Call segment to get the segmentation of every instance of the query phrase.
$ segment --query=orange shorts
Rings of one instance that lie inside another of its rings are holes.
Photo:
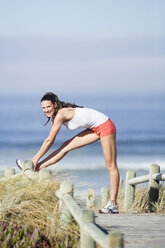
[[[106,122],[96,127],[94,127],[93,126],[92,131],[98,135],[98,136],[102,137],[110,135],[113,133],[116,133],[116,128],[113,122],[112,122],[109,118]]]

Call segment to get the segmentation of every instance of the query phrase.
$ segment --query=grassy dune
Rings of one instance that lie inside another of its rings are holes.
[[[138,187],[135,192],[135,197],[134,202],[131,209],[130,208],[130,212],[146,213],[150,212],[148,206],[148,199],[149,189],[146,187]],[[153,212],[157,214],[165,214],[165,185],[163,182],[159,187],[159,195],[158,202],[154,204],[153,205]],[[118,200],[119,208],[120,212],[124,212],[124,192],[121,184],[119,188]]]
[[[59,180],[47,181],[40,183],[36,180],[31,180],[26,177],[19,177],[16,179],[9,179],[6,181],[0,181],[0,248],[20,248],[24,247],[29,248],[46,248],[50,247],[55,248],[75,248],[79,247],[79,241],[80,235],[78,223],[73,223],[67,231],[61,228],[59,224],[59,201],[55,194],[56,190],[58,190],[60,184]],[[136,191],[135,200],[131,210],[130,211],[135,211],[140,213],[148,212],[148,188],[139,188]],[[158,202],[154,206],[155,213],[160,214],[165,214],[165,185],[160,185],[159,198]],[[122,186],[120,184],[118,199],[118,203],[120,207],[120,212],[124,212],[124,194]]]
[[[0,245],[1,248],[16,247],[24,247],[28,248],[32,247],[77,247],[79,240],[79,228],[77,224],[73,223],[67,231],[59,227],[59,222],[58,199],[55,195],[56,190],[59,188],[59,181],[48,182],[44,183],[39,183],[36,181],[25,178],[19,178],[15,179],[11,179],[5,182],[0,182]]]

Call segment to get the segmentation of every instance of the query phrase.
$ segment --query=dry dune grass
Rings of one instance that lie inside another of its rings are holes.
[[[0,238],[1,247],[71,247],[77,247],[79,240],[79,229],[77,224],[73,223],[67,231],[62,229],[59,225],[59,213],[58,206],[59,204],[58,199],[55,195],[56,190],[58,189],[60,184],[58,180],[44,182],[40,183],[36,180],[31,180],[27,178],[18,178],[16,179],[10,179],[5,182],[0,182],[0,218],[1,222],[0,227],[1,231]],[[21,246],[20,245],[21,242],[23,242]]]
[[[59,189],[60,181],[56,179],[52,181],[45,181],[40,182],[36,179],[31,180],[26,177],[19,177],[15,179],[9,179],[6,181],[0,181],[0,247],[3,248],[13,247],[14,248],[18,247],[35,248],[48,247],[61,248],[70,247],[74,248],[79,247],[79,226],[75,222],[66,230],[62,229],[59,224],[59,201],[55,194],[55,192]],[[130,211],[142,213],[149,212],[148,207],[148,189],[140,187],[136,191],[133,205]],[[159,190],[159,198],[157,203],[153,207],[156,214],[165,214],[165,185],[160,185]],[[118,202],[120,208],[120,212],[124,212],[124,197],[123,186],[121,182],[119,189]]]
[[[154,208],[156,213],[159,214],[165,214],[165,183],[164,185],[160,185],[159,188],[159,197],[158,202],[154,204]]]
[[[148,207],[148,199],[149,189],[146,187],[138,187],[135,191],[135,195],[134,202],[131,209],[130,208],[130,212],[146,213],[150,212],[150,211]],[[153,205],[153,212],[157,214],[165,214],[165,184],[160,184],[159,189],[159,195],[158,202],[154,204]],[[124,212],[124,193],[122,185],[119,186],[118,203],[120,208],[120,212]]]

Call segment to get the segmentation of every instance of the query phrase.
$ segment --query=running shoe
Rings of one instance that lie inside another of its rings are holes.
[[[23,170],[23,162],[20,160],[16,160],[16,164],[20,170]]]
[[[112,201],[108,201],[108,203],[104,206],[106,207],[104,207],[100,209],[99,208],[99,213],[104,214],[118,214],[119,212],[118,208],[118,204],[115,205]]]

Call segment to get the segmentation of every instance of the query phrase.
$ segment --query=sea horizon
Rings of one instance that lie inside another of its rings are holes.
[[[123,176],[126,170],[131,169],[139,171],[148,171],[151,164],[156,163],[160,165],[161,171],[165,170],[165,97],[163,94],[160,96],[121,96],[81,96],[61,98],[62,100],[98,110],[110,117],[117,127],[117,148],[118,154],[117,159],[119,170]],[[0,169],[1,171],[8,167],[13,167],[17,170],[15,160],[19,159],[23,160],[30,159],[34,156],[49,133],[50,127],[50,123],[45,126],[46,118],[42,112],[40,104],[40,97],[32,96],[28,95],[23,97],[13,96],[8,97],[4,96],[0,97],[0,114],[1,118],[0,139]],[[100,184],[105,181],[108,173],[106,171],[100,142],[98,141],[85,147],[72,151],[68,154],[62,160],[57,163],[58,167],[57,171],[68,171],[72,172],[76,171],[78,178],[84,181],[87,177],[90,180],[89,173],[93,179],[93,184],[98,182],[97,174],[101,172],[104,177],[100,180]],[[72,131],[67,130],[63,125],[49,153],[57,149],[63,142],[72,137],[82,130]],[[49,169],[55,169],[56,165],[52,165]],[[92,175],[96,175],[94,179]]]

